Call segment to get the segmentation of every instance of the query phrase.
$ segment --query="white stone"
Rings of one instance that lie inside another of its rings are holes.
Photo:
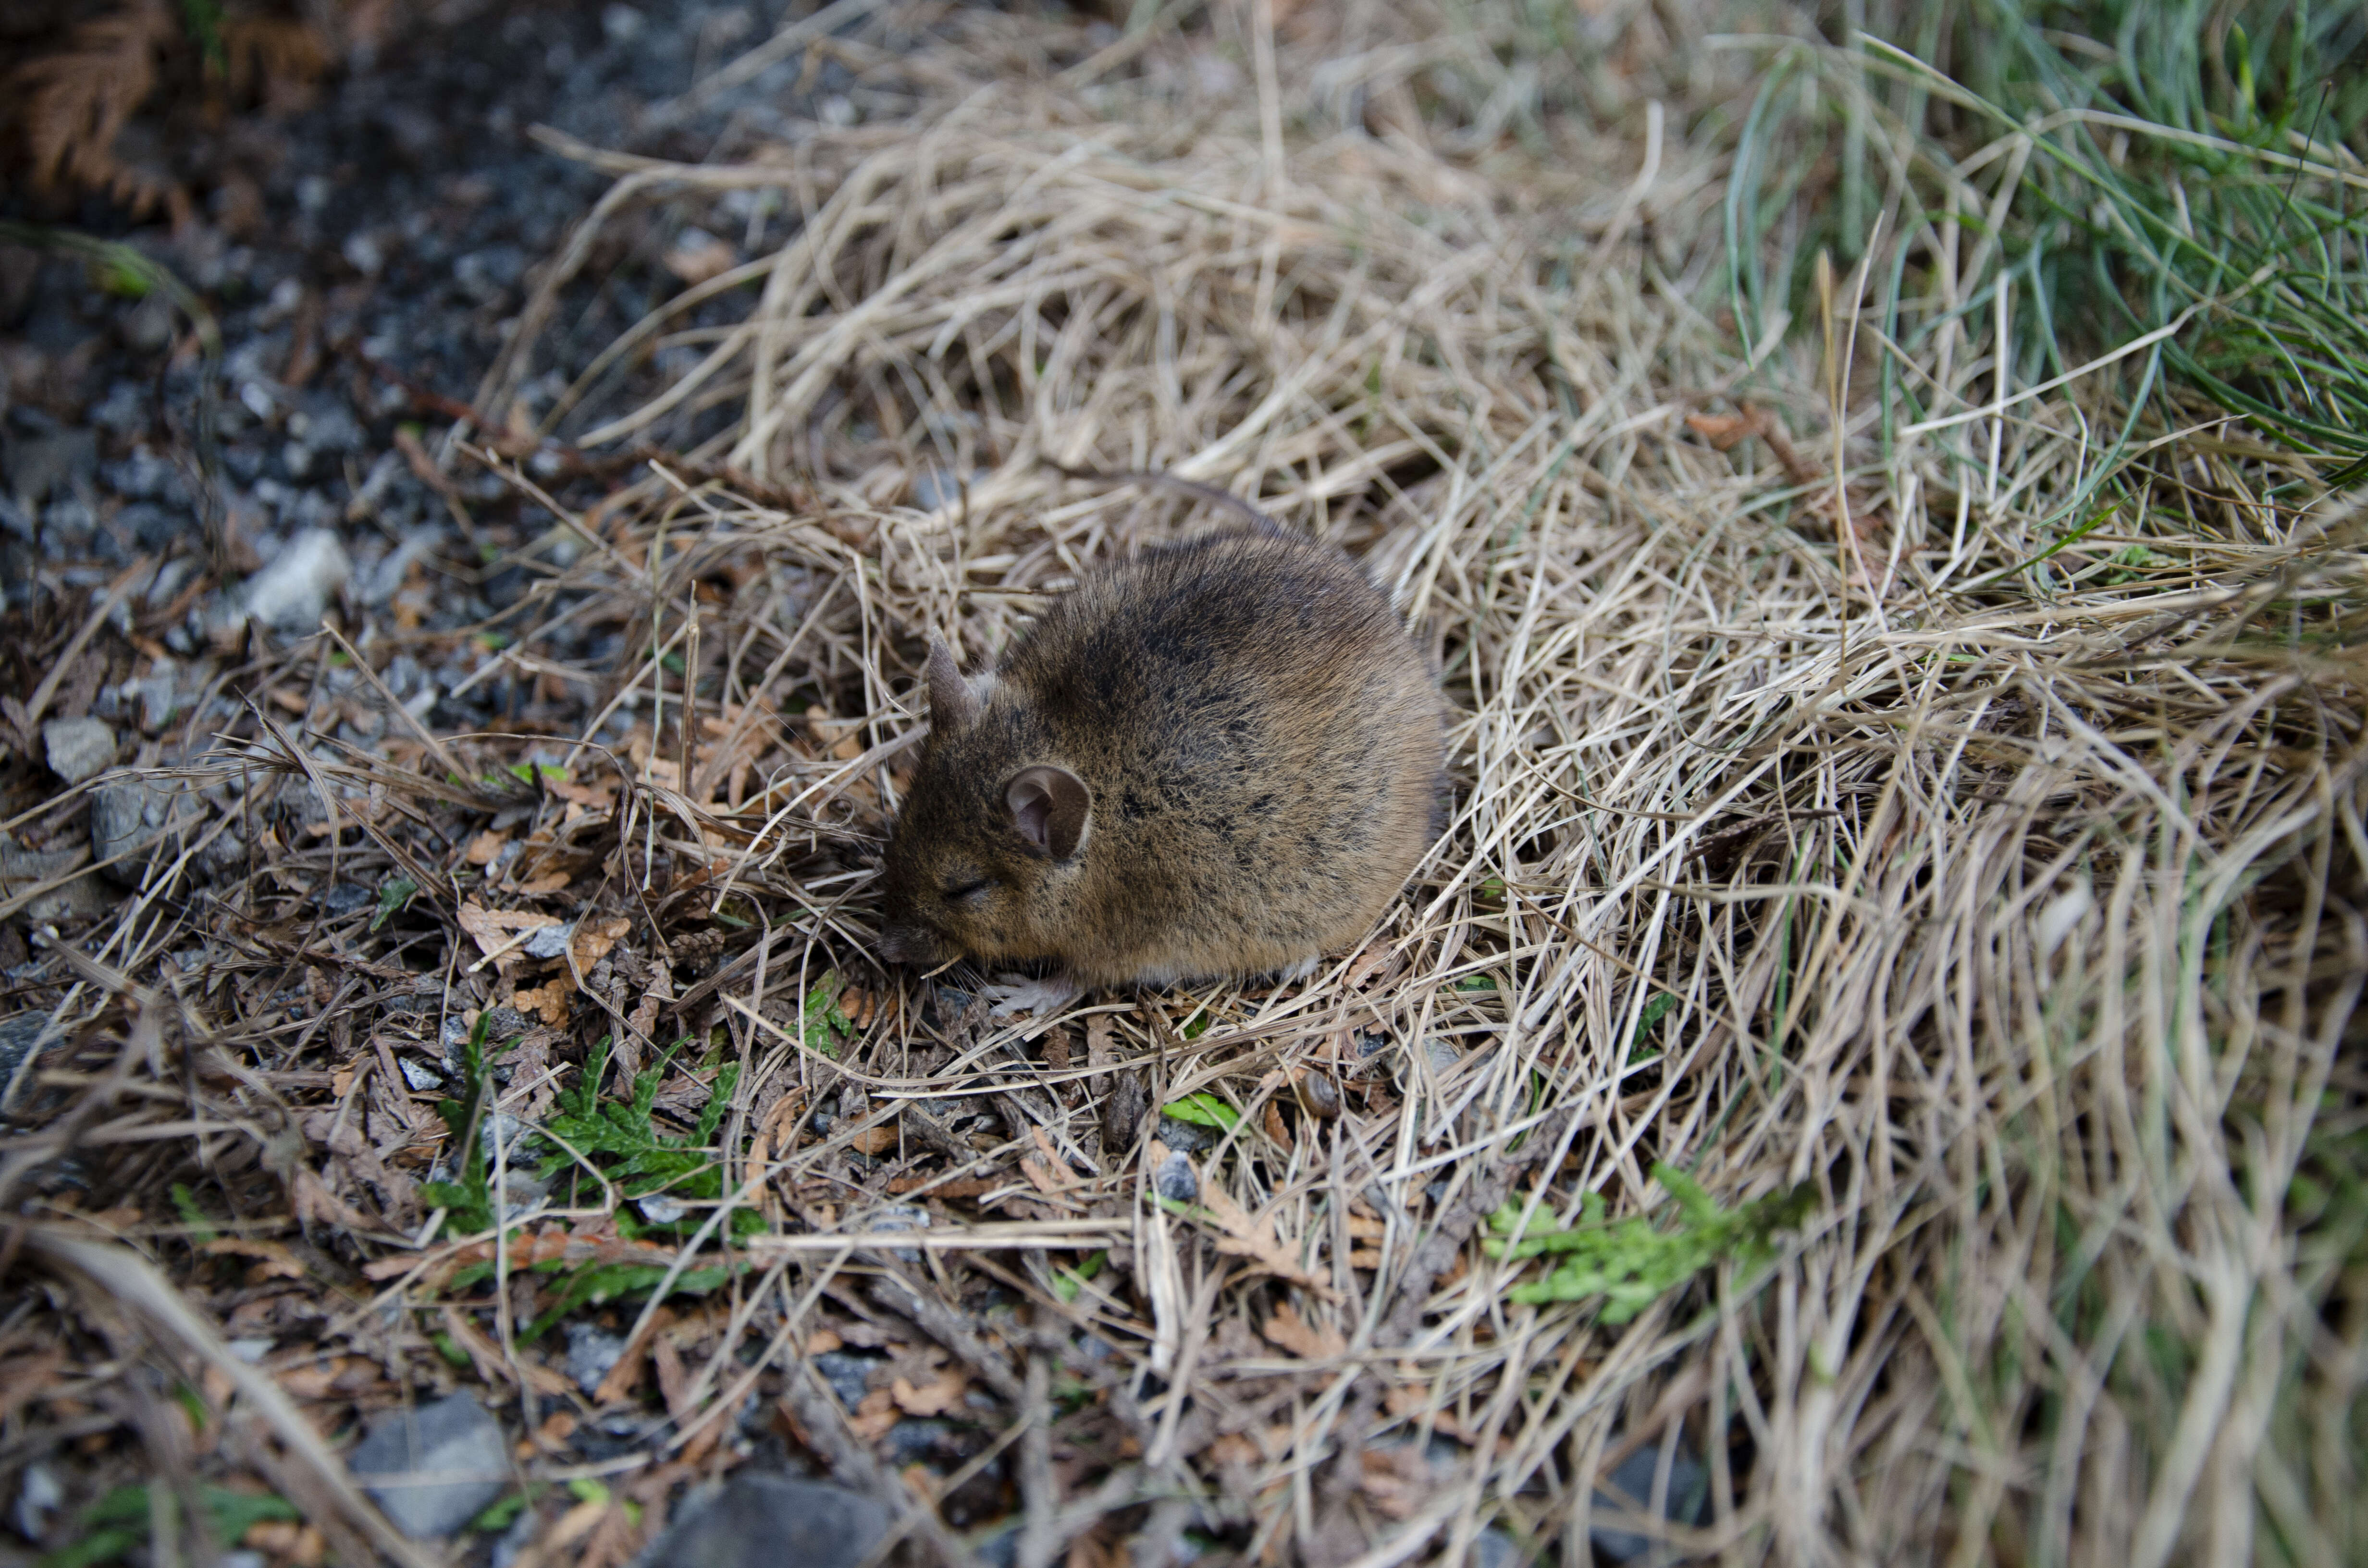
[[[117,741],[110,727],[97,718],[51,719],[42,726],[48,767],[68,785],[80,784],[102,771],[113,763]]]
[[[316,528],[298,533],[275,558],[247,580],[244,589],[246,612],[254,619],[286,631],[303,632],[316,629],[331,597],[344,585],[351,572],[350,561],[335,533]]]

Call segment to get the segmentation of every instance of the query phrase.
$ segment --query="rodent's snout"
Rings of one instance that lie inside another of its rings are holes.
[[[951,956],[937,933],[926,926],[916,924],[892,923],[883,926],[878,946],[879,955],[889,961],[920,967],[931,967]]]

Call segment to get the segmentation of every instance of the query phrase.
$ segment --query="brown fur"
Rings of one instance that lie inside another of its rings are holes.
[[[932,661],[932,734],[886,856],[887,954],[931,964],[963,951],[985,961],[1059,960],[1079,983],[1107,985],[1271,972],[1362,939],[1430,842],[1442,774],[1441,709],[1429,668],[1382,597],[1347,558],[1307,543],[1230,534],[1168,548],[1089,575],[1011,648],[994,675],[964,684],[943,655]],[[1081,835],[1074,819],[1076,793],[1062,770],[1091,791]]]

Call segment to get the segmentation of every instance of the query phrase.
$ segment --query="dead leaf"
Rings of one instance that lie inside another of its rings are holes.
[[[549,1551],[564,1551],[586,1538],[600,1521],[612,1504],[605,1495],[576,1503],[553,1525],[543,1544]]]
[[[820,705],[808,707],[804,716],[810,733],[816,746],[838,761],[851,761],[862,755],[861,732],[862,720],[836,720]]]
[[[1241,1433],[1228,1433],[1220,1436],[1201,1451],[1204,1456],[1220,1466],[1251,1466],[1261,1462],[1264,1457],[1254,1440]]]
[[[689,229],[661,256],[664,267],[685,283],[695,286],[708,281],[736,267],[739,257],[731,244],[698,229]]]
[[[897,1129],[894,1122],[865,1130],[855,1134],[850,1140],[850,1147],[868,1155],[877,1155],[890,1152],[896,1147],[898,1140]]]
[[[541,896],[564,890],[574,879],[573,873],[563,870],[555,870],[534,878],[519,885],[519,892],[529,896]]]
[[[45,1397],[59,1382],[67,1359],[63,1351],[46,1350],[0,1360],[0,1421],[6,1421],[22,1405]],[[215,1400],[216,1408],[225,1402]]]
[[[463,857],[467,863],[480,867],[490,867],[497,858],[507,840],[507,835],[487,829],[472,840],[464,851]]]
[[[210,1255],[243,1256],[256,1260],[257,1267],[253,1272],[264,1278],[303,1278],[305,1272],[303,1266],[293,1257],[283,1244],[268,1240],[233,1236],[223,1236],[204,1244],[200,1250]]]
[[[1349,1347],[1345,1337],[1331,1324],[1311,1323],[1302,1317],[1293,1304],[1287,1301],[1278,1306],[1259,1330],[1267,1340],[1304,1359],[1315,1361],[1334,1359],[1346,1355]]]
[[[587,917],[578,920],[570,943],[573,962],[578,973],[586,973],[602,960],[631,929],[631,920],[622,916]]]
[[[925,1417],[940,1415],[962,1405],[967,1381],[957,1371],[947,1369],[933,1381],[917,1388],[903,1376],[894,1377],[891,1386],[891,1393],[895,1404],[909,1415]]]
[[[570,1018],[570,1000],[574,989],[572,982],[565,976],[556,977],[535,988],[518,990],[512,998],[512,1005],[521,1011],[536,1014],[552,1028],[565,1028]]]
[[[602,1406],[616,1403],[630,1396],[639,1382],[642,1370],[650,1359],[650,1346],[675,1321],[677,1315],[671,1307],[661,1307],[652,1314],[640,1335],[631,1342],[592,1395],[594,1404]]]
[[[1698,414],[1687,416],[1685,423],[1695,433],[1701,436],[1717,451],[1727,452],[1743,440],[1759,434],[1761,420],[1757,416]]]
[[[1220,1252],[1251,1260],[1268,1272],[1308,1289],[1327,1301],[1338,1301],[1339,1292],[1302,1268],[1277,1236],[1270,1217],[1252,1218],[1215,1180],[1204,1178],[1201,1184],[1201,1201],[1227,1233],[1217,1242]]]
[[[1047,1195],[1055,1195],[1069,1187],[1079,1185],[1078,1179],[1071,1176],[1048,1135],[1042,1127],[1030,1128],[1039,1155],[1022,1155],[1019,1162],[1021,1171],[1039,1191]]]
[[[282,1388],[293,1397],[310,1400],[324,1399],[338,1393],[348,1393],[381,1381],[378,1364],[358,1355],[329,1358],[310,1366],[295,1367],[277,1371],[274,1376]]]
[[[1269,1138],[1286,1153],[1293,1147],[1292,1136],[1281,1116],[1278,1104],[1270,1099],[1264,1108],[1263,1127]]]
[[[595,783],[554,778],[545,774],[542,787],[551,794],[561,800],[589,808],[604,808],[613,804],[619,787],[618,779],[610,778]]]
[[[653,1345],[651,1358],[667,1411],[679,1426],[689,1415],[689,1384],[688,1373],[679,1352],[669,1336],[658,1335]]]
[[[1424,1460],[1418,1449],[1409,1447],[1390,1450],[1368,1449],[1361,1452],[1360,1487],[1381,1513],[1393,1519],[1407,1519],[1417,1511],[1429,1489],[1429,1477],[1420,1473]]]
[[[993,1191],[1001,1184],[993,1178],[967,1177],[946,1181],[937,1177],[924,1175],[892,1178],[886,1187],[889,1193],[898,1195],[928,1188],[929,1196],[948,1199],[980,1197]]]
[[[903,1416],[893,1393],[889,1390],[878,1389],[867,1393],[848,1420],[849,1427],[866,1442],[873,1442],[885,1436]]]
[[[472,900],[463,903],[458,914],[458,924],[474,939],[482,954],[490,957],[497,953],[501,956],[494,960],[498,968],[507,968],[522,960],[517,938],[523,933],[562,923],[556,916],[540,912],[518,910],[490,910]]]

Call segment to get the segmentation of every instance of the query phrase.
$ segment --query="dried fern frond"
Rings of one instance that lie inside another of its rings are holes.
[[[310,96],[310,89],[325,74],[330,63],[329,44],[320,29],[308,21],[271,17],[225,17],[222,30],[225,85],[234,100],[245,102],[259,98],[269,108],[285,111],[302,107]]]
[[[21,62],[6,78],[12,94],[21,101],[32,180],[37,188],[53,188],[63,181],[107,193],[139,215],[172,204],[176,188],[151,172],[133,168],[115,156],[114,142],[132,115],[158,84],[157,54],[180,38],[178,27],[162,0],[132,0],[119,10],[74,27],[64,48]]]

